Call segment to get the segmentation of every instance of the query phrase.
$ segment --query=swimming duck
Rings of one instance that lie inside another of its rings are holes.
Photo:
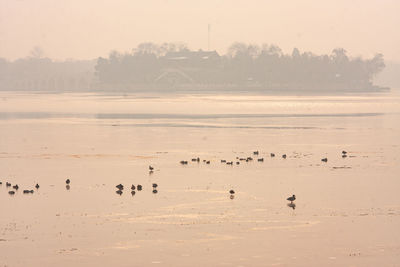
[[[296,199],[295,195],[293,195],[290,197],[286,199],[291,202],[292,203],[294,203],[292,202],[296,200]]]

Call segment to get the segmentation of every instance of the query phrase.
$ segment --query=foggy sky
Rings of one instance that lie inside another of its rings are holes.
[[[343,47],[353,56],[370,57],[379,52],[384,54],[386,60],[400,61],[400,0],[275,0],[204,0],[200,1],[183,0],[26,0],[0,0],[0,57],[11,59],[26,57],[34,46],[39,46],[43,49],[45,56],[57,59],[90,59],[108,55],[114,49],[123,52],[128,52],[142,42],[184,42],[192,49],[207,49],[207,25],[211,23],[211,49],[224,54],[230,44],[236,41],[259,44],[265,43],[278,45],[288,54],[296,47],[303,51],[310,51],[320,54],[329,54],[335,47]]]

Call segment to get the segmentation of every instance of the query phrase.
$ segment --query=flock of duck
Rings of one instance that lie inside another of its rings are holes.
[[[8,194],[13,195],[17,192],[19,188],[18,184],[13,185],[6,181],[6,188],[12,187],[12,190],[8,191]],[[142,191],[144,187],[140,184],[136,185],[132,184],[130,188],[131,190],[131,194],[133,197],[136,193],[136,189],[138,191]],[[236,157],[235,165],[239,165],[241,161],[249,162],[255,160],[250,156],[245,158]],[[296,205],[293,203],[296,199],[296,196],[294,194],[286,199],[291,202],[287,205],[294,209]],[[124,185],[119,184],[115,186],[118,190],[115,192],[119,195],[123,195]],[[157,195],[158,191],[157,189],[159,184],[153,182],[152,187],[152,193]],[[229,161],[222,159],[219,161],[228,165],[233,165],[235,161]],[[26,189],[22,191],[25,194],[33,194],[35,190],[31,189]],[[233,199],[234,197],[235,191],[232,189],[229,190],[230,198]],[[68,179],[65,181],[66,185],[66,189],[69,190],[71,181]],[[201,158],[197,157],[198,158],[192,158],[190,161],[199,163]],[[342,158],[347,158],[347,151],[342,150]],[[184,165],[188,165],[188,160],[181,160],[180,164]],[[150,165],[149,168],[149,172],[151,175],[154,171],[154,167]],[[259,151],[254,151],[252,156],[259,156]],[[257,158],[257,162],[264,162],[264,158]],[[203,160],[204,164],[209,164],[212,162],[209,160]],[[322,158],[321,161],[323,162],[327,162],[329,158]],[[41,187],[37,184],[33,187],[37,190]],[[287,158],[287,154],[282,154],[282,158],[285,159]],[[270,153],[270,157],[276,157],[275,153]],[[0,186],[2,183],[0,180]]]

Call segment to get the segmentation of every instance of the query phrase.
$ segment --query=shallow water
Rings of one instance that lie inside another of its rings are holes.
[[[207,266],[397,266],[400,259],[400,201],[397,197],[400,169],[400,97],[396,95],[311,96],[163,95],[40,94],[0,92],[0,182],[0,205],[2,213],[0,220],[0,266]],[[13,196],[9,196],[5,181],[20,185],[20,190]],[[130,186],[134,184],[143,184],[143,189],[132,196]],[[296,193],[295,208],[287,206],[286,198]],[[41,187],[30,195],[23,194],[22,189],[31,189],[38,182]],[[236,165],[237,158],[252,156],[255,160]],[[121,196],[115,193],[118,183],[126,185]],[[210,164],[191,162],[196,157],[210,160]],[[221,158],[234,161],[233,166],[220,163]],[[156,181],[159,193],[153,195],[151,186]],[[342,159],[341,150],[348,150],[348,157]],[[65,181],[71,179],[70,189],[66,190]],[[229,189],[235,189],[234,199],[230,198]],[[149,164],[156,168],[151,175],[148,170]],[[187,165],[180,165],[180,160],[189,160]],[[251,155],[254,150],[261,151],[258,156]],[[328,162],[320,162],[327,156]],[[263,156],[264,162],[256,161]]]

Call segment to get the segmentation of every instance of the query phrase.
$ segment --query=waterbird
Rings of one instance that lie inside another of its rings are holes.
[[[181,162],[180,160],[180,164],[184,165],[188,164],[188,162],[183,160]]]
[[[260,158],[259,157],[258,162],[263,162],[264,160],[264,158]]]
[[[275,154],[274,153],[270,153],[271,158],[272,157],[275,157]]]
[[[151,171],[155,170],[153,169],[155,168],[149,165],[149,170]]]
[[[259,155],[259,151],[255,151],[254,150],[253,155]]]
[[[235,192],[232,188],[229,192],[231,194],[235,194]]]
[[[0,180],[0,185],[2,185],[2,182]]]
[[[226,163],[226,160],[221,160],[221,163]]]
[[[153,188],[157,188],[158,186],[158,184],[154,183],[152,185]]]
[[[137,190],[140,191],[142,190],[142,185],[138,184],[140,185],[137,185]]]
[[[295,199],[296,199],[295,195],[291,195],[293,196],[287,198],[287,200],[291,202],[292,204]]]
[[[119,189],[119,190],[123,190],[124,188],[125,187],[121,184],[119,184],[115,187]]]
[[[38,183],[35,185],[36,190],[37,189],[39,189],[39,187],[40,187]]]
[[[18,190],[19,187],[18,184],[17,184],[12,187],[16,190]]]
[[[347,154],[347,151],[344,151],[343,149],[342,154]]]
[[[287,155],[285,154],[283,154],[282,157],[284,159],[286,159]]]
[[[135,190],[136,189],[135,185],[132,184],[131,189],[131,190]]]
[[[237,160],[236,165],[239,165],[241,163],[238,161]]]
[[[210,164],[210,163],[209,159],[207,162],[206,160],[206,164]]]
[[[23,190],[23,193],[26,194],[32,193],[35,191],[31,190]]]
[[[70,179],[67,179],[66,182],[66,184],[70,184]]]
[[[327,162],[329,160],[326,158],[321,159],[322,162]]]
[[[14,195],[16,193],[14,191],[10,191],[8,192],[10,195]]]
[[[7,182],[6,183],[6,187],[10,187],[11,185],[11,183]]]

